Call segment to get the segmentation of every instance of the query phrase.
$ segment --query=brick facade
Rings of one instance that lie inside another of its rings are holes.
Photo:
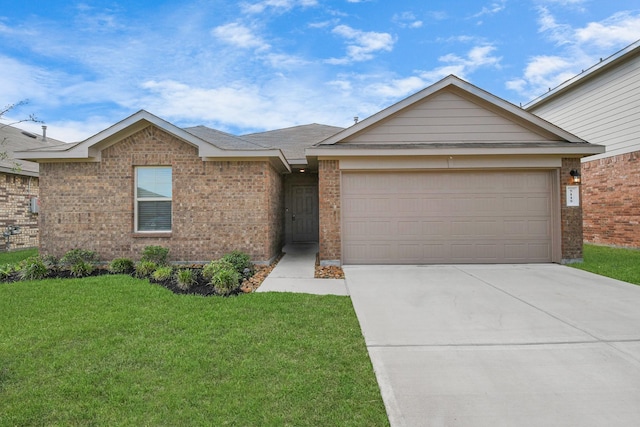
[[[341,209],[339,161],[335,160],[319,160],[318,164],[319,172],[319,250],[319,256],[321,264],[331,264],[340,263],[341,259]]]
[[[566,201],[566,186],[571,184],[572,178],[570,174],[571,170],[581,171],[581,164],[579,158],[563,158],[560,174],[561,221],[561,242],[562,262],[569,263],[578,261],[583,259],[583,234],[582,205],[584,205],[584,201],[580,193],[580,206],[576,207],[568,207]],[[582,191],[583,185],[580,185]]]
[[[267,262],[279,253],[282,240],[282,177],[268,161],[204,161],[198,156],[196,148],[153,126],[150,126],[101,151],[101,162],[40,163],[41,186],[40,241],[41,253],[60,256],[70,249],[77,248],[94,250],[106,261],[119,257],[138,259],[144,247],[152,244],[170,248],[170,259],[174,261],[206,261],[215,259],[232,250],[241,250],[249,254],[255,262]],[[172,215],[172,232],[154,234],[134,233],[134,179],[136,166],[171,166],[173,178]]]
[[[31,213],[30,205],[32,197],[37,197],[39,193],[39,179],[35,177],[26,176],[8,173],[0,173],[0,233],[5,231],[7,226],[19,226],[21,229],[20,233],[9,237],[9,247],[6,246],[6,239],[0,235],[0,251],[30,248],[38,246],[38,214]]]
[[[587,162],[582,165],[583,190],[584,198],[584,235],[585,241],[590,243],[623,247],[640,248],[640,151],[623,154]]]

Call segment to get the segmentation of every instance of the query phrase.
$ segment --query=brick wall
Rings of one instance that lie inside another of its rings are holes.
[[[580,198],[581,206],[575,207],[570,207],[566,206],[566,186],[571,184],[571,178],[570,171],[574,169],[580,171],[580,158],[563,158],[560,176],[561,216],[561,232],[562,238],[561,249],[563,262],[574,262],[582,259],[583,237],[582,206],[584,203],[581,193]]]
[[[278,251],[281,238],[276,224],[282,222],[276,208],[281,205],[281,179],[268,161],[204,161],[197,156],[197,149],[150,125],[141,131],[103,150],[101,163],[44,163],[40,165],[41,193],[41,252],[58,256],[73,248],[93,249],[106,261],[120,256],[137,259],[145,246],[158,245],[170,248],[170,259],[176,261],[208,261],[236,249],[246,252],[257,262],[264,262],[274,257]],[[171,232],[155,234],[134,233],[134,184],[135,166],[172,166],[173,184],[173,223]]]
[[[624,154],[587,162],[582,165],[583,190],[584,198],[584,233],[585,241],[590,243],[615,246],[640,248],[640,151]]]
[[[38,247],[38,214],[34,214],[30,212],[30,203],[31,197],[37,197],[39,192],[39,179],[36,177],[31,177],[8,173],[0,173],[0,234],[5,231],[7,225],[18,226],[22,229],[20,233],[9,238],[9,250]],[[0,252],[7,249],[5,238],[0,235]]]
[[[340,178],[339,162],[336,160],[319,160],[319,241],[319,256],[321,264],[333,264],[341,261],[341,248],[340,223],[341,219]]]

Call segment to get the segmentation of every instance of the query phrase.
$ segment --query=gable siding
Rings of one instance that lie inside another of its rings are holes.
[[[467,142],[484,143],[507,142],[546,142],[548,139],[507,118],[449,91],[442,91],[409,108],[392,116],[378,125],[352,137],[347,139],[347,142],[381,144],[401,144],[409,142],[434,143],[450,143]]]
[[[529,111],[573,133],[589,142],[606,146],[606,153],[595,156],[588,157],[586,161],[609,157],[640,150],[640,122],[637,115],[640,110],[640,54],[615,69],[595,77],[571,91],[539,106],[535,106]]]

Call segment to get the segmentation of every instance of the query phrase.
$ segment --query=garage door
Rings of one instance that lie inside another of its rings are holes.
[[[342,172],[342,211],[343,263],[348,264],[382,263],[387,264],[482,263],[511,263],[550,262],[552,258],[552,171],[467,171],[463,172]]]

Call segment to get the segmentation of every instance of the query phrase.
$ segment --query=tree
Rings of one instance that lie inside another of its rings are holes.
[[[5,120],[5,116],[11,111],[20,107],[28,104],[29,100],[23,100],[16,103],[7,105],[0,111],[0,121]],[[26,118],[9,123],[3,124],[0,123],[0,129],[1,129],[7,126],[12,126],[21,123],[25,122],[44,123],[40,120],[33,114],[29,114]],[[7,152],[4,148],[0,148],[0,161],[8,159],[9,156]],[[7,141],[8,137],[4,136],[0,142],[0,147],[4,147]],[[14,162],[14,168],[19,170],[20,165]]]

